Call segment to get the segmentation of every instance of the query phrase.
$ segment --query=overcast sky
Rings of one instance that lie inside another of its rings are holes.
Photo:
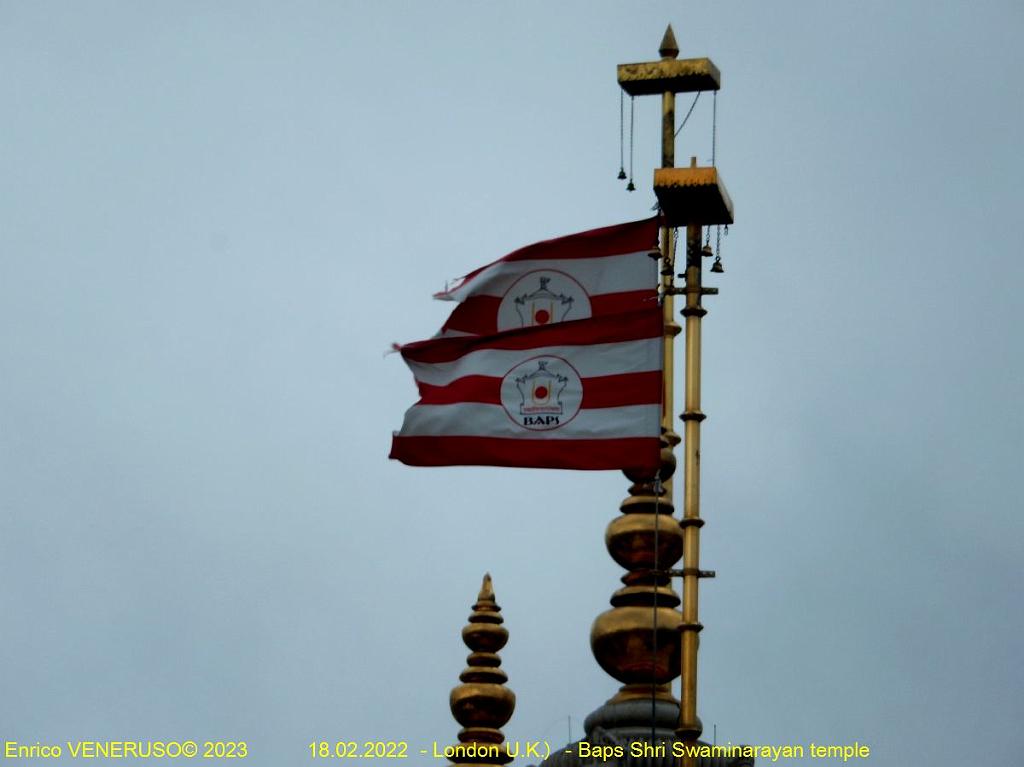
[[[1024,745],[1021,476],[1024,444],[1024,349],[1020,329],[1024,7],[1018,2],[548,3],[402,2],[41,2],[0,2],[0,667],[0,738],[28,743],[82,739],[247,740],[253,767],[308,762],[311,740],[380,739],[452,743],[458,728],[446,703],[467,654],[459,636],[485,571],[490,571],[512,637],[502,659],[519,702],[506,736],[562,744],[618,686],[592,659],[587,635],[622,575],[602,541],[629,484],[620,474],[480,468],[413,469],[386,460],[391,434],[415,397],[411,376],[388,345],[432,336],[452,306],[429,298],[450,279],[539,239],[649,216],[652,169],[659,159],[659,99],[636,100],[635,194],[615,180],[619,158],[617,64],[654,59],[666,23],[673,23],[683,56],[710,56],[723,72],[718,104],[718,165],[737,208],[705,324],[702,565],[719,573],[701,586],[700,712],[709,738],[758,744],[865,743],[876,765],[1018,764]],[[703,96],[679,139],[677,158],[711,161],[711,99]]]

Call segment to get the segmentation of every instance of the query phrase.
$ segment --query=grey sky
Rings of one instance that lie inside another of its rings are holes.
[[[1016,764],[1024,748],[1021,651],[1024,536],[1018,488],[1024,444],[1024,364],[1020,334],[1023,14],[1020,3],[254,3],[0,2],[0,582],[0,730],[7,741],[246,739],[254,766],[307,762],[312,739],[452,741],[457,730],[446,701],[467,653],[458,636],[485,570],[490,570],[512,639],[502,657],[519,701],[507,737],[561,743],[618,687],[592,660],[587,633],[622,575],[605,551],[602,536],[629,484],[620,475],[477,468],[415,469],[387,462],[390,434],[415,396],[411,377],[387,345],[433,335],[452,306],[429,299],[449,279],[536,240],[649,215],[657,142],[658,101],[637,100],[636,194],[618,184],[618,63],[653,59],[666,22],[672,22],[684,56],[711,56],[721,70],[717,163],[737,206],[705,328],[703,565],[720,573],[702,586],[701,717],[722,743],[868,743],[876,765]],[[678,143],[677,158],[710,159],[710,99],[703,96]]]

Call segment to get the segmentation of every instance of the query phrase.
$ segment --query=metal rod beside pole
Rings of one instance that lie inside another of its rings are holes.
[[[701,304],[701,227],[697,225],[687,226],[686,271],[686,303],[682,313],[685,318],[685,409],[682,415],[684,422],[684,491],[682,525],[684,529],[683,557],[684,565],[683,588],[683,612],[681,654],[681,703],[677,737],[689,744],[694,745],[702,732],[702,724],[697,714],[697,660],[701,625],[699,621],[699,534],[703,521],[700,516],[700,425],[704,415],[701,410],[701,320],[706,311]],[[684,755],[681,763],[686,767],[696,765],[696,759]],[[690,164],[696,166],[696,157]]]

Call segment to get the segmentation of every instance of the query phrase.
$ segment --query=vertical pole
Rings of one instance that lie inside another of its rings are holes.
[[[664,349],[663,353],[664,375],[663,409],[661,426],[663,446],[671,453],[681,440],[674,427],[674,340],[681,330],[674,317],[675,268],[674,257],[675,246],[673,229],[666,225],[661,228],[661,286],[664,332]],[[675,92],[667,91],[662,94],[662,168],[674,168],[675,142]],[[664,59],[674,58],[678,52],[669,26],[659,52]],[[671,475],[661,483],[663,501],[667,502],[669,510],[673,501],[673,480]],[[657,616],[657,601],[655,601],[655,620]],[[655,549],[659,545],[655,537]],[[654,724],[652,714],[652,729]]]
[[[684,528],[684,581],[681,659],[681,701],[677,737],[687,743],[694,743],[702,730],[696,711],[697,625],[697,570],[699,541],[696,537],[699,518],[698,490],[699,422],[687,419],[687,413],[700,410],[699,381],[700,325],[695,311],[700,310],[700,226],[688,226],[687,231],[686,283],[688,289],[683,314],[686,318],[685,385],[686,411],[684,415],[685,456],[684,467],[684,515],[680,523]],[[674,322],[674,271],[672,228],[662,228],[662,285],[665,331],[665,411],[663,415],[664,436],[670,451],[680,440],[674,429],[673,365],[674,361],[673,341],[681,328]],[[675,92],[665,91],[662,98],[662,168],[674,168],[675,142]],[[670,24],[658,50],[664,61],[677,58],[679,50]],[[685,754],[681,757],[682,767],[696,767],[696,757]],[[665,489],[667,500],[672,501],[672,486],[670,482]]]
[[[701,319],[707,313],[701,304],[702,263],[701,258],[701,225],[689,225],[687,229],[686,268],[686,302],[682,313],[685,318],[685,409],[681,417],[684,422],[684,492],[682,524],[684,529],[683,556],[683,610],[681,654],[681,705],[677,736],[686,743],[694,746],[702,731],[702,724],[697,714],[697,656],[701,626],[698,619],[699,557],[699,534],[703,521],[700,516],[700,425],[705,416],[701,410]],[[684,767],[696,765],[696,757],[683,756],[682,761]],[[696,167],[696,158],[691,158],[691,167]]]
[[[664,386],[662,424],[663,440],[671,451],[681,440],[674,430],[674,339],[681,329],[674,321],[674,288],[673,230],[665,225],[661,230],[662,265],[661,276],[663,303],[664,338]],[[674,168],[674,135],[675,93],[666,91],[662,97],[662,168]],[[672,503],[672,478],[667,478],[664,483],[664,500]]]

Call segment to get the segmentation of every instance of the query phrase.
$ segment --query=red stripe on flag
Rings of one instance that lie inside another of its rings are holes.
[[[583,394],[581,409],[593,409],[659,403],[662,395],[662,374],[660,370],[594,377],[581,379]],[[468,402],[496,405],[502,405],[500,394],[502,378],[471,375],[456,380],[444,386],[439,386],[418,382],[421,398],[418,405],[444,405]]]
[[[638,252],[657,247],[659,228],[659,217],[605,227],[551,239],[523,247],[498,260],[470,272],[461,279],[459,284],[463,285],[484,270],[496,263],[527,260],[592,258]],[[445,297],[445,291],[435,297]]]
[[[498,297],[479,295],[469,297],[455,308],[442,329],[469,332],[479,335],[489,335],[497,332],[497,315],[502,299]]]
[[[403,437],[394,435],[390,457],[412,466],[485,465],[533,468],[546,468],[553,467],[587,470],[618,469],[656,471],[660,463],[660,440],[656,437],[583,440],[543,440],[456,436],[434,437]]]
[[[479,335],[489,335],[497,332],[497,315],[502,299],[498,297],[485,295],[471,295],[456,307],[445,324],[443,330],[467,332]],[[657,296],[656,289],[642,290],[593,295],[589,296],[592,317],[644,310],[655,303]]]
[[[658,370],[634,373],[603,376],[583,379],[583,397],[580,409],[590,409],[607,408],[643,404],[661,403],[662,397],[662,372]]]
[[[611,314],[617,314],[643,310],[655,305],[657,301],[657,291],[653,289],[642,290],[593,295],[590,298],[592,316],[599,316]]]
[[[641,251],[655,247],[658,241],[659,227],[658,217],[653,217],[648,219],[600,228],[554,238],[529,245],[512,252],[500,260],[511,261],[553,259],[593,258]]]
[[[500,391],[502,379],[496,377],[477,375],[470,375],[458,379],[446,385],[439,386],[417,381],[417,384],[421,398],[416,405],[443,405],[467,402],[501,405]]]
[[[488,336],[471,336],[430,339],[403,345],[400,350],[403,358],[422,363],[442,363],[454,360],[481,349],[493,349],[514,351],[555,346],[570,346],[625,342],[657,337],[663,334],[662,310],[656,304],[644,311],[559,323],[543,327],[522,328]]]

